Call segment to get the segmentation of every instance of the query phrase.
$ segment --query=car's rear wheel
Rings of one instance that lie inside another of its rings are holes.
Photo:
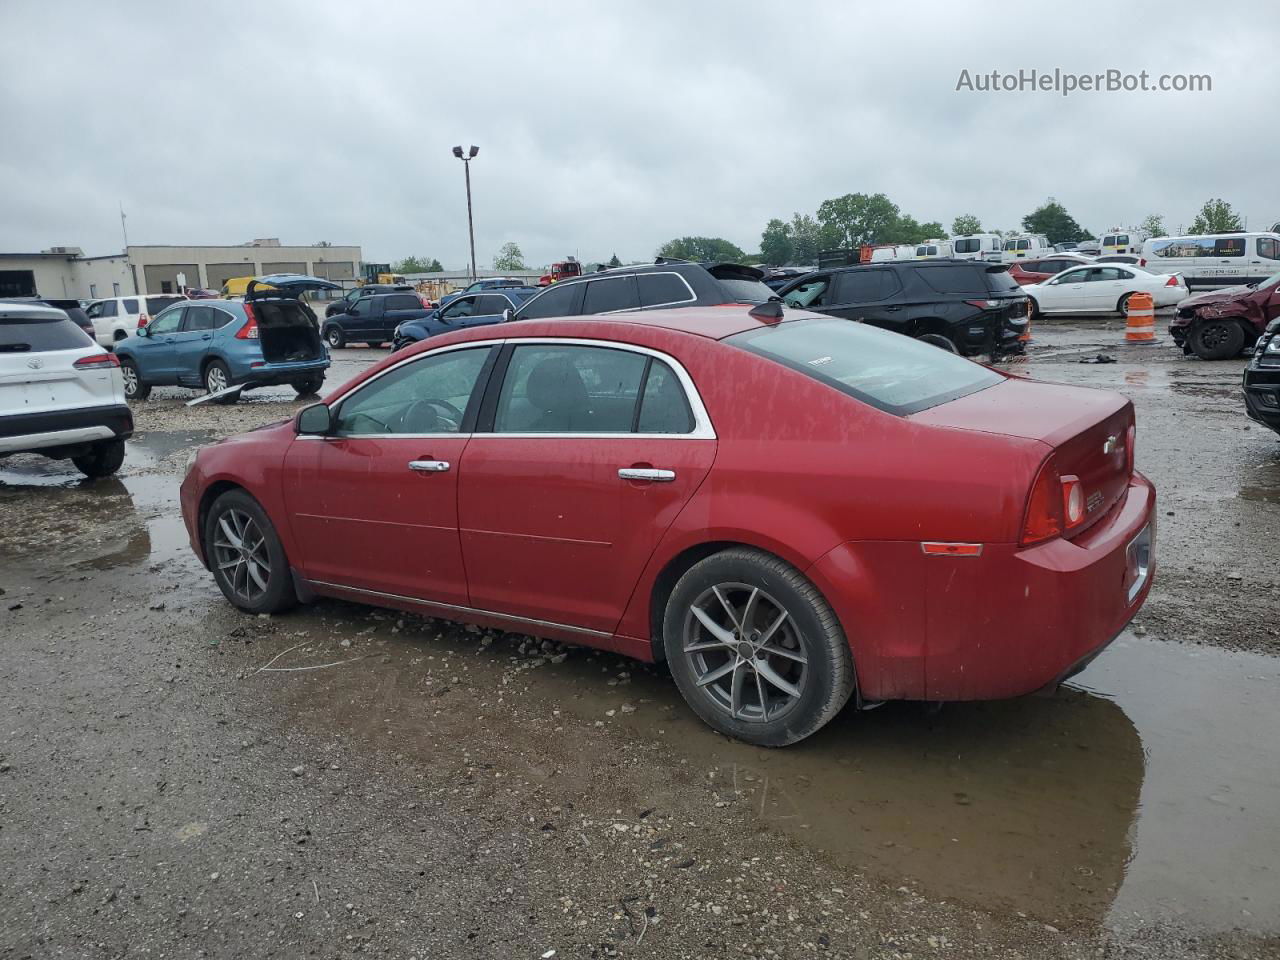
[[[760,746],[783,746],[806,738],[827,723],[845,704],[854,690],[854,669],[848,644],[836,616],[817,589],[795,569],[775,557],[747,548],[734,548],[713,555],[692,566],[675,585],[664,612],[663,635],[669,667],[680,691],[694,712],[717,731]]]
[[[917,339],[924,343],[928,343],[952,353],[960,353],[953,340],[943,334],[935,333],[927,333],[919,336]]]
[[[1040,321],[1042,314],[1038,303],[1033,296],[1029,298],[1030,306],[1030,312],[1029,316],[1032,321]]]
[[[73,465],[89,478],[99,478],[115,474],[122,464],[125,454],[125,442],[121,438],[97,443],[92,446],[89,453],[72,458]]]
[[[340,327],[333,325],[328,328],[325,333],[325,338],[330,347],[334,349],[342,348],[345,344],[345,338]]]
[[[207,392],[211,394],[218,393],[231,386],[231,378],[229,370],[222,361],[214,360],[207,365],[204,375],[204,384]],[[238,398],[238,394],[231,394],[212,401],[221,404],[234,404]]]
[[[292,385],[299,396],[307,396],[317,393],[323,385],[325,376],[321,375],[302,380],[294,381]]]
[[[384,341],[368,341],[367,346],[371,348],[381,348],[386,345]]]
[[[1199,321],[1192,329],[1189,340],[1193,352],[1199,357],[1206,360],[1218,360],[1229,359],[1239,355],[1244,345],[1245,333],[1239,324],[1230,320],[1221,319],[1217,320]]]
[[[284,549],[266,513],[254,498],[242,490],[231,490],[218,497],[209,510],[204,527],[204,541],[209,565],[224,596],[239,609],[255,614],[280,612],[296,604],[297,599]]]
[[[121,361],[121,371],[125,396],[129,400],[144,400],[150,395],[152,387],[142,380],[140,372],[133,360],[127,358]]]

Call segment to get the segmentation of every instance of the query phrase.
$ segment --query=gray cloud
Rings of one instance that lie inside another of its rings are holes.
[[[118,201],[126,206],[133,243],[232,243],[262,236],[361,244],[370,260],[428,253],[455,267],[467,259],[462,166],[449,153],[455,143],[482,147],[473,167],[478,258],[486,263],[504,241],[516,240],[535,264],[565,256],[642,258],[673,235],[713,233],[755,250],[763,224],[847,192],[883,192],[921,221],[974,212],[988,225],[1008,228],[1051,194],[1094,231],[1161,212],[1170,226],[1189,222],[1205,198],[1223,196],[1260,228],[1280,218],[1274,173],[1278,139],[1269,107],[1280,21],[1269,4],[1233,3],[1230,13],[1166,5],[1048,9],[1026,6],[815,4],[379,4],[375,15],[349,3],[160,4],[9,1],[0,16],[0,120],[8,135],[0,159],[0,249],[14,251],[71,243],[100,254],[120,248]],[[1213,93],[955,93],[959,73],[1056,68],[1081,73],[1113,69],[1212,74]]]

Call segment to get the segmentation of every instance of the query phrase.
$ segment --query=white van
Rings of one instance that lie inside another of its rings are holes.
[[[1229,286],[1262,281],[1280,272],[1280,233],[1267,231],[1152,238],[1143,243],[1138,265],[1150,272],[1162,274],[1181,273],[1190,287]]]
[[[1003,244],[1001,256],[1002,262],[1012,263],[1022,259],[1028,259],[1051,255],[1054,251],[1046,236],[1042,235],[1016,235],[1006,239]]]
[[[1132,228],[1112,228],[1099,238],[1099,256],[1125,254],[1136,255],[1140,254],[1144,242],[1148,239],[1149,235],[1143,231]]]
[[[897,244],[899,245],[877,245],[872,248],[868,262],[881,262],[914,259],[917,249],[915,245]]]
[[[953,237],[950,241],[953,252],[953,256],[959,259],[985,259],[1000,260],[1002,245],[1001,239],[997,234],[985,233]]]
[[[929,239],[915,247],[914,259],[943,258],[950,258],[953,254],[953,249],[949,240]]]

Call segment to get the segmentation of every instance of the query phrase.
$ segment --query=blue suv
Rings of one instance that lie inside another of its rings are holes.
[[[526,301],[541,291],[539,287],[500,287],[485,293],[460,295],[450,303],[419,318],[407,320],[399,324],[394,331],[393,350],[398,350],[435,335],[466,327],[498,323],[506,310],[515,311]]]
[[[249,283],[244,300],[214,300],[184,301],[170,306],[115,348],[121,364],[126,398],[144,400],[155,386],[203,387],[217,402],[234,403],[244,389],[290,383],[301,397],[319,391],[330,363],[314,312],[298,298],[304,290],[339,288],[337,284],[322,279],[293,274],[264,276]]]

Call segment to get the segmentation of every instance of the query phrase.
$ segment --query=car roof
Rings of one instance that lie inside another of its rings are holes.
[[[510,329],[527,325],[573,323],[577,334],[566,333],[566,336],[581,335],[582,327],[593,324],[603,325],[620,323],[659,328],[718,340],[740,333],[781,322],[821,316],[810,312],[792,309],[786,310],[781,321],[757,317],[751,314],[752,304],[726,304],[714,306],[677,307],[654,310],[641,310],[585,315],[558,319],[536,319],[521,321],[505,326]]]
[[[49,306],[41,302],[33,300],[25,302],[17,301],[0,301],[0,316],[18,319],[66,318],[66,314],[63,310]]]

